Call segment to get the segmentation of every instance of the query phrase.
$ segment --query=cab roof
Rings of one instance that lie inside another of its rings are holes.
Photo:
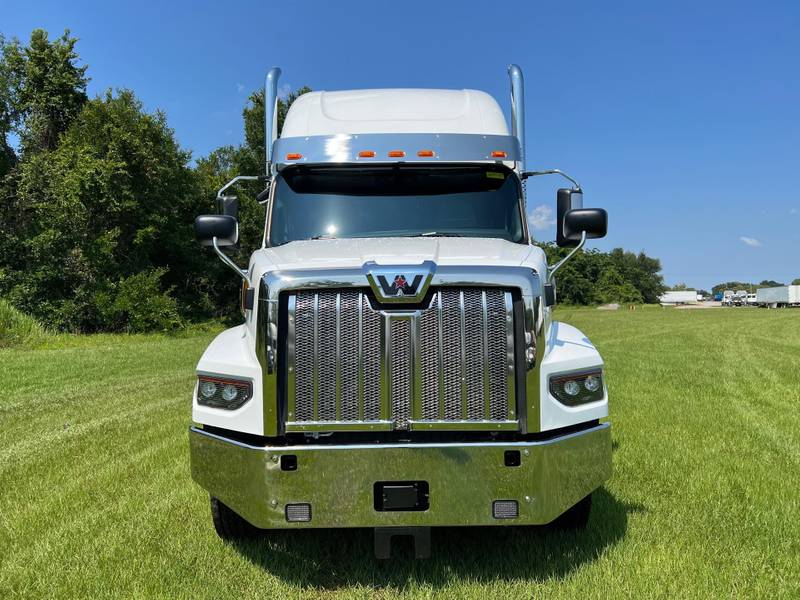
[[[406,89],[368,89],[329,92],[323,91],[309,92],[296,99],[288,111],[281,134],[281,138],[348,134],[395,133],[421,133],[509,135],[504,114],[495,99],[485,92],[473,90]]]

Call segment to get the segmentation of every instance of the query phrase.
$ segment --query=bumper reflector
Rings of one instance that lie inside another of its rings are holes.
[[[297,504],[287,504],[285,507],[285,514],[287,522],[307,522],[311,521],[311,505],[306,503],[299,503]]]
[[[517,518],[519,515],[518,506],[518,502],[514,500],[497,500],[493,502],[492,509],[494,519],[508,519]]]

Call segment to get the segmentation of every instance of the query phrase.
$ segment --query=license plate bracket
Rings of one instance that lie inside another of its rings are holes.
[[[397,482],[375,482],[374,487],[374,502],[375,510],[380,512],[389,511],[426,511],[429,507],[429,485],[427,481],[399,481]]]

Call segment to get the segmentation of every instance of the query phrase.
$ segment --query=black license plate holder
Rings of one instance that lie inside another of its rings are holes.
[[[380,512],[389,511],[426,511],[429,506],[429,486],[427,481],[399,481],[397,482],[375,482],[374,487],[374,500],[375,510]]]

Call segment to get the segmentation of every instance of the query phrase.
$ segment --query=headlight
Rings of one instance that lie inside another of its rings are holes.
[[[198,404],[215,408],[234,410],[246,403],[252,396],[252,381],[202,375],[198,375]]]
[[[604,393],[601,370],[592,370],[573,373],[552,375],[549,380],[549,389],[551,394],[562,403],[569,406],[575,406],[587,403],[603,400]]]

